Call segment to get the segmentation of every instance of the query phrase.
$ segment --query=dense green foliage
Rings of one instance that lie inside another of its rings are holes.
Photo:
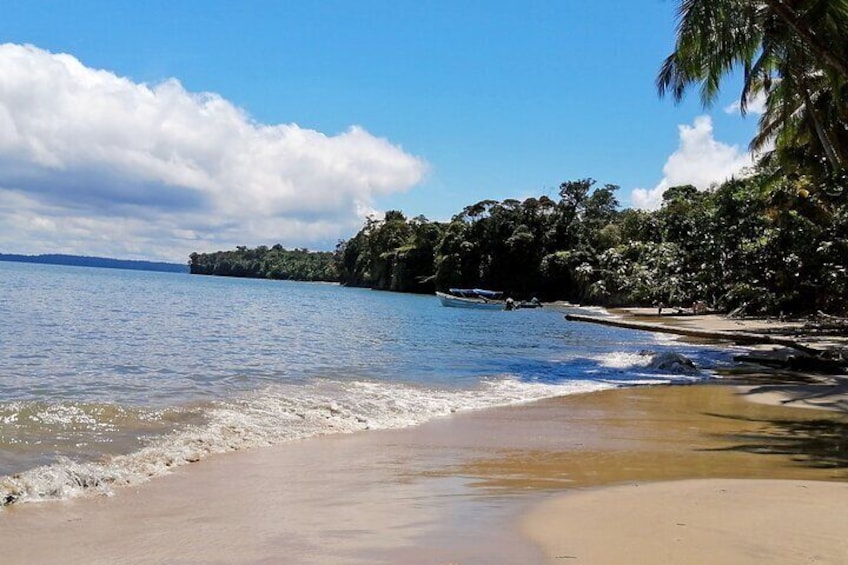
[[[738,309],[747,313],[798,313],[819,310],[845,314],[848,289],[848,208],[844,199],[808,189],[809,180],[792,182],[764,171],[746,179],[729,181],[706,192],[690,186],[673,187],[665,193],[663,205],[657,212],[618,209],[614,184],[596,188],[592,179],[562,183],[557,202],[545,196],[525,200],[483,201],[465,208],[448,223],[429,222],[420,217],[408,221],[399,211],[388,212],[384,221],[369,220],[358,235],[338,247],[339,275],[343,284],[398,291],[425,292],[453,287],[488,287],[523,298],[534,295],[547,299],[565,299],[581,303],[647,305],[658,303],[686,306],[701,300],[711,307],[727,311]]]
[[[809,177],[790,178],[775,174],[774,169],[763,169],[748,178],[731,180],[704,192],[687,185],[667,189],[661,208],[654,212],[618,208],[615,185],[596,186],[592,178],[562,183],[557,201],[546,196],[524,200],[482,201],[464,208],[448,222],[432,222],[423,217],[408,219],[399,211],[389,211],[383,220],[370,219],[352,239],[340,243],[335,253],[285,250],[280,245],[191,255],[191,273],[313,281],[339,281],[346,285],[406,292],[427,292],[454,287],[485,287],[504,291],[517,298],[537,297],[603,305],[651,305],[688,306],[697,300],[719,310],[752,313],[801,313],[822,310],[836,314],[848,313],[848,203],[841,192],[816,188]]]
[[[759,177],[741,184],[753,184],[754,191],[730,182],[717,191],[716,198],[706,197],[708,206],[718,205],[710,229],[717,234],[723,225],[730,231],[744,225],[749,243],[729,252],[731,256],[706,256],[716,268],[713,278],[722,277],[726,292],[720,299],[730,304],[742,302],[770,312],[780,309],[807,310],[817,307],[846,312],[846,201],[848,197],[848,0],[679,0],[675,47],[662,66],[656,82],[661,96],[669,92],[678,102],[691,87],[698,87],[704,106],[714,103],[724,80],[734,71],[741,71],[744,79],[740,100],[741,109],[758,96],[766,102],[751,148],[762,153]],[[747,217],[741,222],[724,224],[729,206],[745,210]]]
[[[278,244],[272,247],[262,246],[252,249],[242,246],[232,251],[220,251],[212,253],[191,253],[189,267],[192,274],[212,275],[306,281],[338,281],[338,275],[333,252],[311,252],[305,249],[286,250]]]

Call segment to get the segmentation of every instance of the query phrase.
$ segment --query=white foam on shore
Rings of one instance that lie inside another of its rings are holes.
[[[647,368],[650,363],[651,357],[640,352],[630,352],[616,351],[596,358],[600,366],[607,368],[623,370],[637,368]]]
[[[136,485],[166,473],[173,468],[203,459],[213,454],[249,448],[274,445],[297,439],[337,433],[349,433],[372,429],[391,429],[412,426],[456,412],[502,406],[546,398],[614,388],[614,384],[592,381],[571,381],[561,384],[524,382],[511,378],[486,380],[479,388],[471,390],[439,390],[394,383],[318,379],[306,384],[277,385],[233,400],[213,403],[208,409],[206,422],[155,439],[148,446],[129,454],[109,457],[97,462],[76,462],[64,457],[53,463],[0,479],[0,505],[71,498],[89,494],[111,494],[115,487]]]
[[[627,386],[668,383],[691,383],[714,377],[718,369],[732,360],[732,350],[689,344],[684,347],[669,347],[664,343],[655,342],[653,347],[638,351],[615,351],[588,357],[590,361],[597,364],[597,368],[587,370],[587,374],[592,374],[598,381]]]
[[[579,311],[578,312],[582,313],[596,315],[599,317],[615,318],[619,318],[622,316],[615,314],[611,313],[607,308],[600,306],[588,306],[580,305],[578,306],[574,306],[568,309]]]

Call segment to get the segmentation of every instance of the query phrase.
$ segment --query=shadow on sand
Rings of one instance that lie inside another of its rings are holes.
[[[813,419],[761,419],[712,413],[706,415],[732,420],[763,424],[765,428],[762,432],[724,435],[720,437],[734,444],[727,447],[709,448],[703,451],[732,452],[742,452],[754,454],[788,456],[795,462],[812,468],[827,469],[841,469],[848,468],[848,422],[843,415],[835,414],[831,418],[825,417]]]

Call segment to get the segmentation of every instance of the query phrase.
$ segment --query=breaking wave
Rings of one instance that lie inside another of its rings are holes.
[[[440,390],[395,383],[318,379],[305,384],[278,384],[233,400],[213,402],[204,409],[204,421],[150,440],[147,446],[127,454],[107,456],[98,461],[80,462],[62,456],[52,463],[0,479],[0,504],[66,499],[89,494],[110,495],[116,487],[136,485],[166,473],[176,467],[201,460],[213,454],[263,446],[277,445],[288,441],[329,434],[348,433],[377,429],[393,429],[412,426],[457,412],[502,406],[558,396],[596,391],[617,386],[595,381],[572,381],[556,384],[525,382],[512,378],[484,380],[478,388],[471,390]]]

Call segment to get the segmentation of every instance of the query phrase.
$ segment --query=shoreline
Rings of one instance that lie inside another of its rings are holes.
[[[458,414],[411,428],[315,438],[274,447],[226,454],[178,469],[174,473],[137,488],[120,489],[113,497],[13,506],[0,513],[0,537],[7,563],[211,562],[364,563],[546,563],[545,544],[524,535],[517,525],[518,518],[538,505],[585,492],[600,492],[624,484],[738,477],[814,481],[848,481],[846,468],[819,468],[819,457],[802,439],[786,436],[784,421],[800,426],[822,420],[819,412],[747,402],[735,387],[718,384],[700,384],[685,386],[632,387],[561,397],[515,406]]]

